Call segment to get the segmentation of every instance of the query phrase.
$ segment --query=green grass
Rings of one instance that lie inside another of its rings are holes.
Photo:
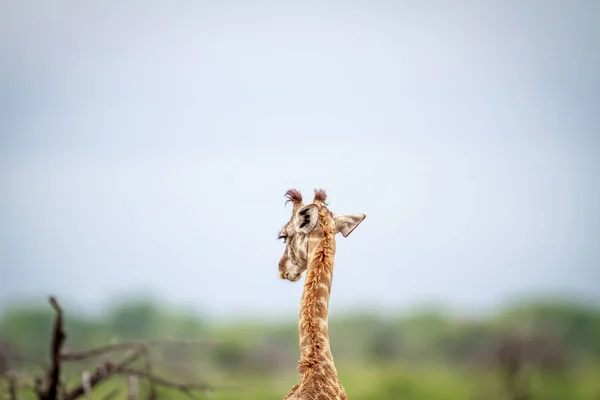
[[[350,399],[355,400],[401,399],[406,400],[434,400],[463,399],[467,400],[484,399],[506,399],[499,376],[492,371],[459,369],[437,365],[412,366],[395,364],[386,366],[366,366],[338,367],[340,378]],[[600,396],[600,365],[560,374],[533,374],[528,381],[528,387],[532,400],[598,400]],[[245,387],[240,390],[222,390],[213,392],[211,398],[218,400],[280,400],[297,381],[297,375],[290,373],[282,375],[261,376],[245,374],[239,374],[210,381],[216,385],[223,384],[239,384]],[[126,397],[126,376],[116,376],[94,389],[94,399],[101,399],[115,389],[119,390],[118,400]],[[188,395],[172,390],[160,388],[159,399],[171,400],[190,399]],[[22,400],[35,399],[32,393],[23,391]],[[147,385],[141,385],[141,399],[147,392]],[[0,387],[0,393],[7,393],[6,385],[4,381]],[[198,398],[205,398],[200,393]],[[170,377],[176,381],[177,377]]]

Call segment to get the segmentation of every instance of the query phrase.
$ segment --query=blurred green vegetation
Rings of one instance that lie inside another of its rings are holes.
[[[431,309],[385,318],[364,312],[331,319],[329,326],[331,345],[340,377],[351,400],[370,399],[514,399],[506,393],[511,368],[521,367],[518,383],[527,399],[600,400],[600,307],[566,301],[554,300],[522,303],[508,307],[497,314],[481,318],[456,317]],[[194,314],[166,308],[150,301],[130,301],[115,307],[106,314],[94,318],[78,315],[66,308],[67,350],[85,349],[125,340],[150,339],[204,339],[216,343],[153,348],[152,357],[160,374],[176,381],[207,382],[216,386],[226,384],[243,385],[244,389],[215,391],[212,399],[280,400],[297,380],[298,343],[296,323],[292,322],[255,322],[215,323]],[[12,368],[33,375],[41,373],[34,360],[47,361],[54,313],[48,305],[11,307],[0,318],[0,375]],[[124,388],[126,377],[117,377],[94,389],[100,398],[118,386]],[[94,366],[74,363],[65,372],[73,382],[80,378],[82,369]],[[160,388],[158,399],[188,398],[185,394]],[[23,398],[33,398],[32,392],[23,391]],[[6,383],[1,382],[0,393],[6,390]],[[149,389],[142,385],[142,394]],[[123,391],[118,398],[126,398]]]

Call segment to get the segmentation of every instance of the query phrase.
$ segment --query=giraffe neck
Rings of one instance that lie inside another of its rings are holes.
[[[305,281],[301,304],[299,327],[300,351],[300,372],[302,373],[320,363],[331,364],[328,366],[333,367],[333,359],[330,349],[328,333],[328,309],[333,273],[333,264],[335,252],[335,240],[334,233],[325,223],[326,219],[320,218],[324,234],[323,238],[312,254]]]
[[[330,349],[328,333],[328,309],[333,273],[333,266],[335,251],[335,233],[333,223],[326,209],[322,207],[319,212],[319,222],[323,233],[323,237],[310,254],[310,260],[305,280],[301,305],[299,326],[300,354],[299,372],[302,376],[299,383],[293,387],[285,399],[289,400],[310,399],[347,400],[346,394],[339,380]]]

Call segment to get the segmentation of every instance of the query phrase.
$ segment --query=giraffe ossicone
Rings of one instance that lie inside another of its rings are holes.
[[[347,400],[345,390],[339,380],[330,348],[328,333],[328,307],[332,281],[334,260],[336,250],[335,237],[338,233],[347,238],[366,217],[366,214],[335,214],[328,209],[326,202],[327,196],[324,190],[316,189],[312,203],[304,205],[301,193],[294,188],[285,192],[286,202],[293,202],[292,217],[282,228],[278,237],[286,242],[284,253],[279,263],[279,274],[281,278],[293,281],[299,280],[302,273],[306,271],[306,275],[300,308],[299,326],[300,358],[299,366],[300,380],[283,400]]]

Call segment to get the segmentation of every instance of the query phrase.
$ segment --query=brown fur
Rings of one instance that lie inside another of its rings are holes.
[[[298,213],[302,206],[302,197],[299,191],[292,189],[286,193],[287,202],[294,202],[294,208],[291,219],[280,230],[280,237],[285,239],[286,248],[279,264],[279,276],[292,282],[299,280],[302,273],[306,270],[306,275],[302,297],[298,330],[300,346],[300,358],[298,370],[301,375],[300,381],[293,387],[284,400],[347,400],[346,394],[339,380],[330,347],[327,324],[328,318],[328,308],[333,276],[334,260],[336,249],[336,234],[343,231],[347,235],[367,216],[363,214],[352,214],[334,215],[324,202],[327,198],[326,192],[321,189],[316,190],[312,205],[306,205],[307,212],[312,207],[316,207],[318,211],[315,216],[314,210],[301,215],[310,215],[313,227],[308,230],[301,230]]]
[[[298,385],[294,386],[286,398],[290,400],[295,399],[301,400],[318,399],[328,400],[333,399],[345,399],[346,395],[337,375],[329,345],[329,340],[327,326],[329,300],[332,281],[335,250],[335,233],[331,213],[324,207],[320,207],[319,212],[319,225],[322,235],[313,252],[307,271],[301,305],[299,330],[301,354],[298,370],[302,376]]]
[[[303,329],[302,336],[309,343],[300,364],[299,372],[303,373],[307,368],[311,368],[317,363],[319,354],[324,348],[324,342],[328,343],[328,338],[322,336],[320,323],[327,319],[327,309],[316,303],[321,298],[328,304],[333,270],[333,261],[335,250],[335,241],[333,229],[326,223],[330,220],[326,209],[322,207],[319,211],[319,223],[324,235],[320,244],[315,250],[309,265],[304,288],[304,292],[301,305],[301,313],[300,318]],[[324,283],[329,289],[325,292],[320,284]]]
[[[327,197],[327,196],[326,192],[322,189],[315,189],[314,194],[314,200],[317,201],[324,203]]]
[[[303,199],[301,194],[298,190],[294,189],[291,189],[286,192],[285,197],[287,198],[286,205],[288,202],[297,203],[302,203]]]

